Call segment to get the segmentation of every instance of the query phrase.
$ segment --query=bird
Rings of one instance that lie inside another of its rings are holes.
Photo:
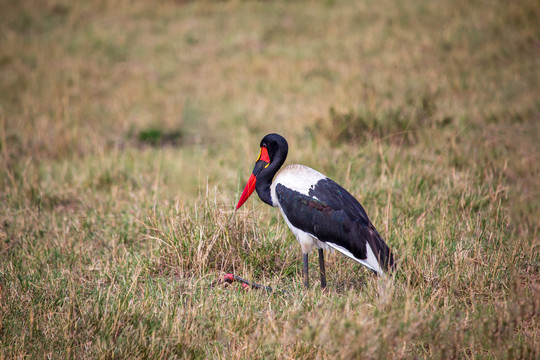
[[[326,288],[326,275],[323,250],[333,249],[358,262],[379,276],[395,267],[393,254],[370,220],[366,212],[358,200],[340,185],[321,173],[307,166],[295,164],[281,168],[288,156],[288,144],[284,136],[271,132],[260,141],[260,152],[252,172],[236,206],[235,212],[242,206],[255,190],[262,201],[270,206],[278,207],[286,223],[300,244],[303,255],[303,282],[305,288],[309,288],[308,265],[308,255],[314,248],[318,249],[321,288]]]

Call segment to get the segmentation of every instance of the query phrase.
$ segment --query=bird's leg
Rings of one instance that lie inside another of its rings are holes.
[[[308,255],[307,253],[303,253],[303,274],[304,286],[306,289],[309,288],[308,266]]]
[[[324,256],[323,249],[318,249],[319,255],[319,262],[320,272],[321,288],[326,288],[326,276],[325,271]]]

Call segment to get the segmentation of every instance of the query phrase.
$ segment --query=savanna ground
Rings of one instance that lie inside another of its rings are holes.
[[[540,9],[537,1],[389,1],[264,2],[32,1],[0,0],[0,358],[295,358],[438,358],[533,359],[539,357],[540,303],[539,267],[540,171]],[[393,275],[380,279],[340,254],[327,255],[328,290],[322,292],[318,285],[316,252],[311,257],[311,289],[302,289],[300,247],[276,211],[254,197],[231,219],[234,205],[257,157],[259,140],[269,131],[284,134],[290,146],[288,163],[303,163],[322,171],[349,189],[363,204],[374,223],[395,253],[399,267]],[[273,293],[208,286],[227,271],[281,290]]]

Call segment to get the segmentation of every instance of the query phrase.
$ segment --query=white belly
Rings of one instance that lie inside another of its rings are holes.
[[[324,242],[320,241],[312,235],[304,231],[297,228],[291,224],[283,212],[280,206],[280,211],[285,221],[299,242],[301,246],[303,253],[308,253],[314,248],[328,250],[333,249]]]

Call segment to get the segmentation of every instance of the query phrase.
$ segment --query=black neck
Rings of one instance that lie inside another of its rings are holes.
[[[280,151],[278,151],[273,158],[267,168],[263,169],[257,177],[256,188],[257,193],[260,199],[267,204],[274,207],[271,196],[271,190],[270,188],[274,177],[285,161],[287,154]]]

